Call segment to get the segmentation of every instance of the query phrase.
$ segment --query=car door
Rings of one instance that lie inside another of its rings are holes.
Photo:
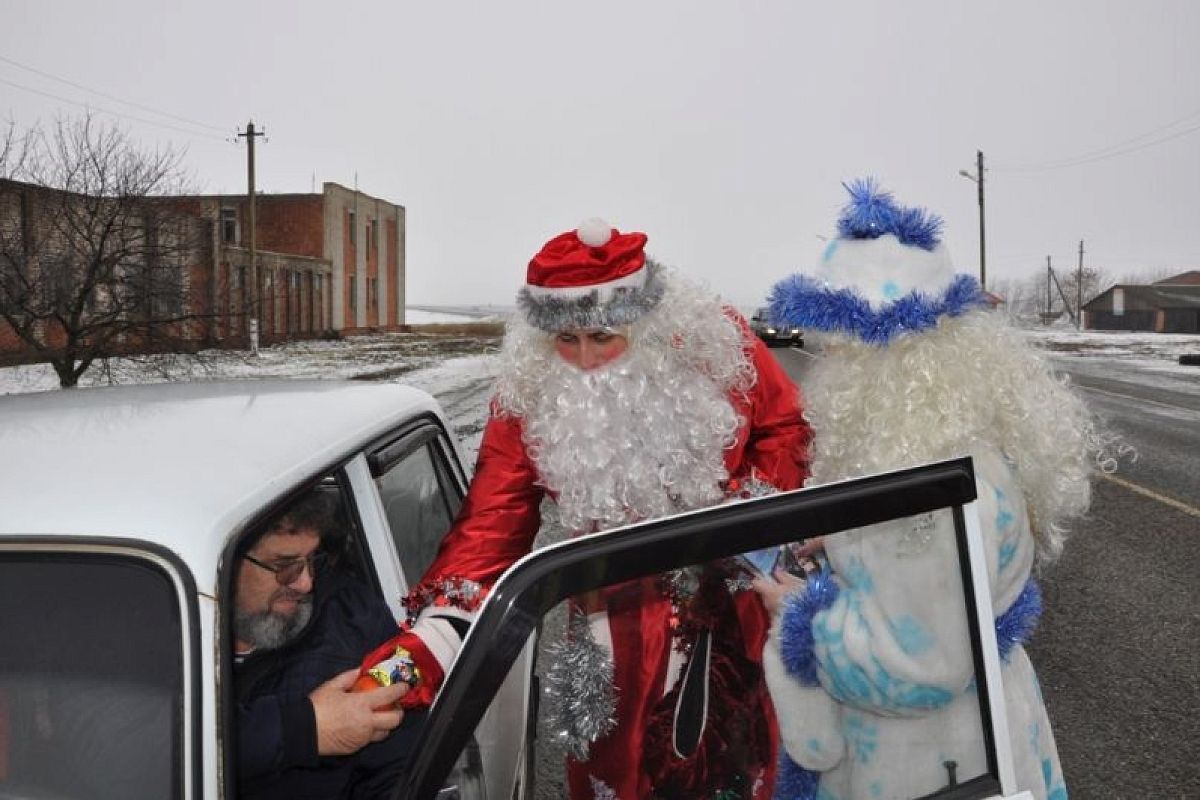
[[[418,581],[433,560],[462,503],[467,483],[452,440],[437,417],[422,415],[366,450],[364,457],[351,462],[346,469],[356,494],[372,557],[385,597],[399,620],[407,613],[401,602],[410,587]],[[508,798],[520,793],[524,778],[526,743],[533,693],[531,685],[532,643],[525,650],[511,676],[498,689],[459,764],[457,783],[481,784],[463,792],[464,797]]]
[[[493,589],[443,686],[417,747],[415,764],[394,795],[399,798],[434,798],[533,631],[569,598],[699,565],[721,569],[740,553],[799,542],[816,536],[839,537],[899,519],[897,530],[912,530],[946,550],[959,575],[950,581],[963,619],[958,642],[978,704],[978,721],[963,763],[947,762],[946,773],[918,796],[948,798],[1018,797],[1012,763],[982,537],[975,510],[976,489],[972,461],[963,459],[776,495],[587,536],[535,552],[511,568]],[[562,757],[545,737],[539,736],[538,779],[553,784],[539,787],[538,797],[564,796],[553,761]]]

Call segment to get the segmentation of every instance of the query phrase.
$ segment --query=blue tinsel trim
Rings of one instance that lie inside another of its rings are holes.
[[[780,624],[781,658],[787,670],[805,686],[818,686],[817,662],[813,652],[814,644],[812,629],[813,617],[819,612],[831,606],[841,592],[830,571],[826,568],[810,578],[804,591],[791,596],[787,599]]]
[[[1036,628],[1043,609],[1040,590],[1034,579],[1030,578],[1013,604],[995,620],[995,627],[999,654],[1002,660],[1007,661],[1012,649],[1029,641]]]
[[[812,800],[816,798],[819,785],[819,774],[814,771],[807,770],[791,759],[785,752],[781,752],[781,756],[772,800]]]
[[[850,194],[850,201],[843,207],[838,222],[839,237],[849,239],[874,239],[887,234],[895,235],[901,243],[931,251],[939,244],[943,222],[941,218],[920,207],[903,207],[896,204],[891,194],[881,189],[876,178],[866,177],[843,185]]]
[[[869,303],[850,289],[833,290],[805,275],[793,275],[776,283],[769,297],[772,318],[781,324],[813,330],[852,334],[871,344],[883,345],[901,334],[934,328],[942,315],[957,316],[986,304],[976,279],[969,275],[959,273],[940,296],[933,297],[914,291],[877,311],[873,311]]]

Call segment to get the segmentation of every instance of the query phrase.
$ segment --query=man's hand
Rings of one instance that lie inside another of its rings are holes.
[[[380,741],[399,725],[403,717],[403,711],[393,705],[408,691],[408,684],[400,683],[363,692],[354,693],[350,691],[359,673],[357,668],[341,673],[315,689],[308,697],[312,703],[316,720],[318,754],[323,755],[348,755],[356,752],[371,742]]]

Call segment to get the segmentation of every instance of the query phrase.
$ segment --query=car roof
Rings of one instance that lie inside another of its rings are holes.
[[[406,420],[427,412],[442,418],[436,402],[426,393],[403,385],[344,381],[300,381],[276,380],[182,383],[66,390],[0,397],[0,538],[13,535],[122,537],[144,540],[169,548],[191,568],[200,590],[211,589],[220,553],[229,534],[304,481]]]

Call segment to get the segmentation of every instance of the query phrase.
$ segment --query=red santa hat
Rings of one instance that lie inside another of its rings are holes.
[[[518,306],[532,326],[550,332],[586,328],[615,327],[629,324],[658,304],[663,292],[657,266],[645,257],[646,234],[635,232],[622,234],[601,219],[593,218],[583,222],[577,229],[563,233],[548,241],[529,263],[525,285],[518,294]]]

